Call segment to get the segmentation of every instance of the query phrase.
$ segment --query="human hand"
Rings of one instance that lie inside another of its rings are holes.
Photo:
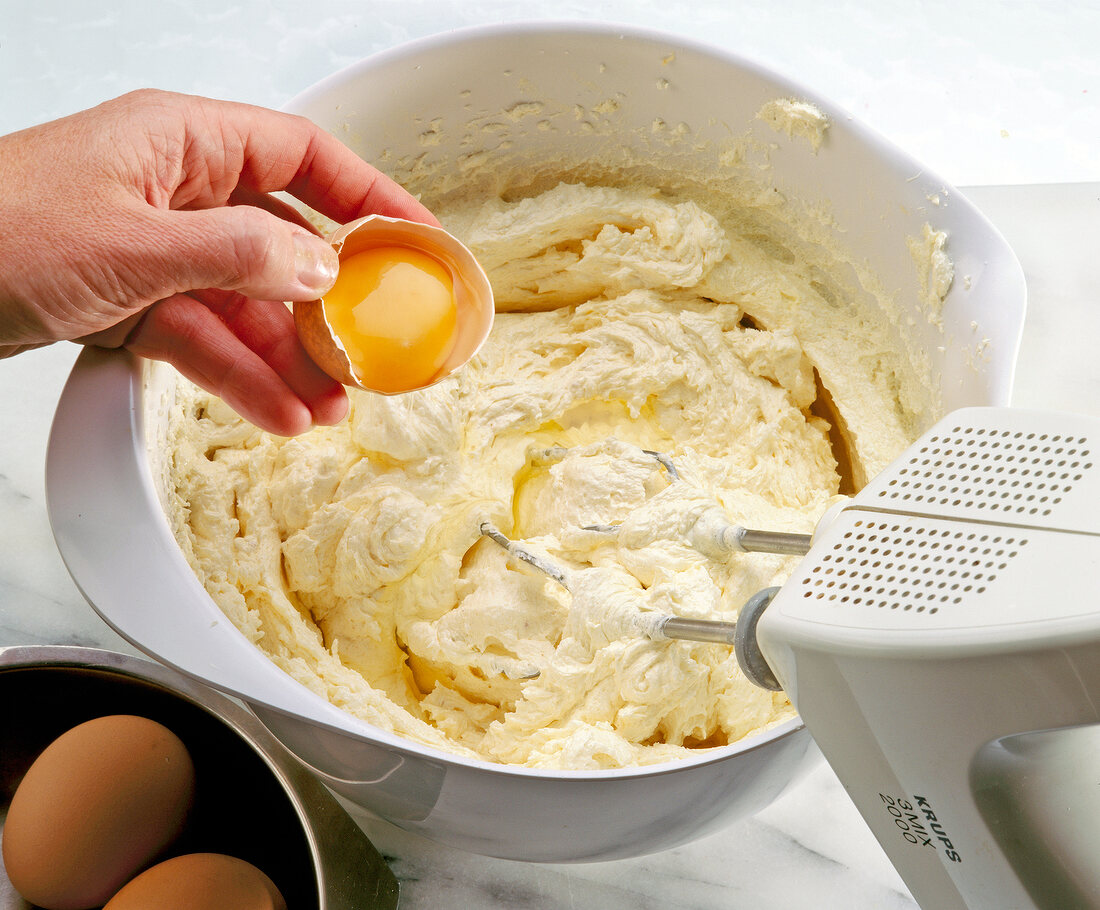
[[[139,355],[168,362],[258,426],[281,435],[296,435],[313,425],[338,423],[348,410],[344,389],[315,366],[299,343],[286,301],[317,299],[333,285],[338,267],[335,253],[294,209],[271,194],[283,190],[339,223],[374,213],[437,224],[436,218],[413,197],[308,120],[256,107],[143,89],[69,117],[0,138],[0,357],[62,339],[126,348]]]

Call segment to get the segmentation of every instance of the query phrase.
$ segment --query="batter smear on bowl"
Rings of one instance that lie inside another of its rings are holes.
[[[731,620],[751,594],[785,579],[795,558],[756,554],[710,559],[690,544],[691,526],[710,515],[751,527],[807,532],[836,497],[858,488],[919,434],[930,414],[928,386],[900,353],[886,300],[870,301],[840,253],[799,239],[768,203],[646,188],[563,183],[528,197],[479,199],[436,211],[445,226],[472,249],[492,281],[499,313],[487,344],[464,369],[433,387],[394,397],[354,391],[348,421],[289,441],[259,432],[216,399],[188,386],[179,393],[171,433],[175,531],[195,571],[228,617],[283,670],[339,707],[385,729],[442,749],[495,762],[546,768],[596,769],[663,762],[749,737],[794,716],[786,697],[757,689],[744,678],[728,645],[648,640],[637,633],[639,612]],[[480,533],[484,522],[570,572],[569,590],[523,564]],[[679,481],[645,449],[671,457]],[[585,530],[595,525],[621,525],[617,535]]]

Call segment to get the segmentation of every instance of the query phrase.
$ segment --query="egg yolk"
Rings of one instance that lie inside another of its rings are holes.
[[[401,392],[428,384],[448,359],[457,338],[457,308],[451,271],[430,254],[405,247],[380,245],[354,254],[342,260],[336,284],[323,298],[325,316],[347,353],[354,371],[363,386],[383,392]]]

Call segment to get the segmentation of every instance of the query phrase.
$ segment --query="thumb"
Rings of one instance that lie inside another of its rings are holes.
[[[164,211],[160,234],[171,250],[176,270],[177,292],[211,288],[234,291],[254,299],[299,301],[316,299],[333,287],[338,271],[338,257],[332,246],[311,232],[254,206],[239,205],[192,211]]]

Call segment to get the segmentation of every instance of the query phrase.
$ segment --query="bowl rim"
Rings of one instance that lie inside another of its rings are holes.
[[[305,807],[287,770],[294,767],[289,764],[285,748],[249,713],[219,691],[186,674],[182,675],[160,662],[111,650],[73,645],[0,645],[0,674],[15,671],[46,670],[85,670],[137,681],[154,687],[199,709],[224,725],[264,763],[294,805],[297,814],[303,818]],[[316,847],[310,836],[311,850]]]
[[[812,99],[816,95],[790,77],[752,58],[693,37],[653,27],[608,20],[549,17],[533,17],[493,23],[465,25],[448,31],[427,34],[370,53],[340,68],[296,93],[280,109],[293,113],[304,104],[361,75],[364,70],[369,70],[393,61],[418,57],[437,48],[481,40],[498,40],[517,35],[533,35],[574,34],[674,45],[709,55],[724,57],[744,68],[752,70],[779,84],[787,86]]]

